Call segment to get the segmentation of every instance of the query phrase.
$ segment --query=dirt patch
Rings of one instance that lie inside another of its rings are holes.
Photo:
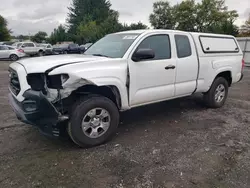
[[[56,140],[47,138],[41,135],[37,129],[19,122],[10,108],[7,101],[8,87],[8,63],[1,62],[0,67],[0,160],[0,187],[18,187],[22,188],[33,187],[89,187],[114,188],[131,187],[140,188],[144,187],[187,188],[210,188],[214,187],[227,188],[248,188],[250,184],[249,173],[250,175],[250,153],[249,149],[250,139],[250,70],[246,68],[244,80],[230,88],[229,98],[225,106],[219,109],[207,109],[202,106],[200,95],[185,98],[142,107],[123,113],[117,135],[110,143],[91,149],[80,149],[67,140]]]

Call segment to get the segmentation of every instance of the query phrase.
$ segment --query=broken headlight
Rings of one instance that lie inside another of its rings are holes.
[[[59,75],[55,75],[47,76],[47,84],[48,88],[57,89],[62,89],[62,84],[64,84],[69,78],[70,77],[66,74],[63,74]]]
[[[45,90],[44,85],[45,87],[45,75],[41,73],[31,73],[33,74],[28,74],[27,77],[27,81],[30,86],[31,86],[32,90],[39,91],[43,91]]]
[[[61,84],[64,84],[69,78],[70,77],[66,74],[62,74],[61,77]]]

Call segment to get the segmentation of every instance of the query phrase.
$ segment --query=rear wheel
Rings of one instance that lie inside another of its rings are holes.
[[[112,138],[112,137],[116,131],[119,121],[119,112],[117,106],[109,99],[105,97],[99,96],[88,96],[88,97],[77,102],[74,106],[71,113],[70,122],[68,126],[68,131],[69,135],[74,142],[81,147],[89,147],[99,145],[107,141]]]
[[[44,56],[44,52],[43,51],[39,51],[38,54],[39,57]]]
[[[15,54],[11,54],[13,55],[10,55],[10,60],[15,61],[16,61],[20,58]]]
[[[204,99],[207,106],[213,108],[218,108],[223,106],[227,98],[228,94],[228,82],[225,78],[221,77],[217,77],[219,78],[216,78],[211,87],[209,91],[208,92],[204,94]]]

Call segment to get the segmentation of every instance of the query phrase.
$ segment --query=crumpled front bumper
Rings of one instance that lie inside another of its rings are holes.
[[[50,136],[59,136],[60,134],[60,130],[62,123],[63,122],[67,120],[69,118],[62,117],[55,107],[51,104],[43,94],[42,92],[38,91],[29,90],[25,92],[24,92],[23,96],[25,100],[21,102],[17,101],[14,96],[10,93],[8,96],[9,100],[9,102],[15,112],[18,119],[24,123],[37,126],[41,131],[43,133]]]

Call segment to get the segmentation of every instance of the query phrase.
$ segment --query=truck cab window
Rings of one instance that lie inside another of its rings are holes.
[[[175,40],[176,44],[177,54],[178,58],[182,58],[186,57],[191,56],[192,52],[191,53],[191,48],[189,40],[187,36],[183,35],[175,35]]]
[[[140,45],[139,45],[137,49],[143,49],[148,48],[153,50],[155,54],[155,58],[151,60],[155,60],[170,59],[171,57],[171,53],[170,40],[168,35],[152,35],[154,36],[150,36],[143,40]]]
[[[24,46],[27,47],[34,47],[34,44],[32,43],[25,43]]]

